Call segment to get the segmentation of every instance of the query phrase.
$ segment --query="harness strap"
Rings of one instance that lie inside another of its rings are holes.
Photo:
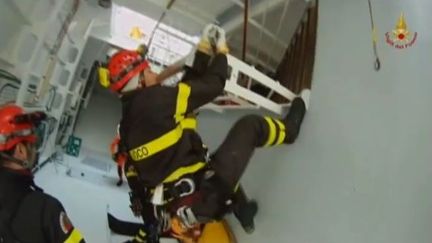
[[[201,181],[207,166],[206,162],[199,162],[190,166],[183,167],[177,170],[165,179],[163,183],[163,206],[177,199],[191,195],[196,192],[199,187]],[[146,188],[147,193],[146,200],[151,201],[152,197],[154,196],[156,191],[156,186],[151,188]]]

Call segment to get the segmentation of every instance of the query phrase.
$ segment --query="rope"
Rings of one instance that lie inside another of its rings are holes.
[[[374,55],[375,56],[374,69],[377,71],[379,71],[381,67],[381,63],[379,57],[377,49],[377,34],[376,29],[374,23],[371,0],[368,0],[369,11],[371,23],[372,35],[372,39]]]
[[[164,11],[161,15],[155,26],[152,31],[149,41],[147,45],[148,50],[149,50],[154,37],[155,33],[159,26],[162,21],[166,15],[167,11],[169,11],[173,4],[174,4],[175,0],[170,0],[167,5],[166,9]]]

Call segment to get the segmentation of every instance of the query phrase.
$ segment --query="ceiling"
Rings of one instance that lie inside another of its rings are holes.
[[[305,0],[249,0],[249,14],[246,57],[246,61],[252,65],[259,66],[270,73],[275,71],[298,24],[302,17],[307,4]],[[176,0],[166,15],[162,22],[178,29],[190,35],[199,35],[204,26],[209,23],[217,23],[226,30],[228,42],[232,54],[238,57],[241,57],[243,46],[244,0]],[[113,0],[117,4],[122,5],[155,19],[159,19],[168,4],[169,0]]]

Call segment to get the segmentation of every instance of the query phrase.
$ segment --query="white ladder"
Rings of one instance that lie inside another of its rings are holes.
[[[239,109],[256,109],[263,108],[275,113],[281,115],[289,105],[289,102],[281,104],[274,102],[269,98],[275,93],[276,93],[286,98],[287,100],[292,101],[296,96],[293,92],[283,86],[277,81],[270,78],[253,67],[231,55],[227,55],[228,63],[231,70],[230,76],[225,85],[225,94],[217,98],[212,102],[202,107],[202,109],[207,109],[222,112],[226,110]],[[270,89],[269,94],[265,97],[251,90],[251,84],[252,80]],[[245,87],[239,84],[239,82],[241,75],[247,77],[249,84]],[[220,104],[221,102],[225,101],[225,104]]]

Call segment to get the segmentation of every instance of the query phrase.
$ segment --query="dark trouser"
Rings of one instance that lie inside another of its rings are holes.
[[[134,240],[129,242],[140,242],[157,243],[159,242],[158,229],[158,225],[159,223],[154,211],[154,205],[149,202],[147,196],[146,190],[138,176],[135,168],[129,159],[127,160],[124,166],[124,170],[128,184],[131,190],[130,195],[131,208],[135,216],[141,215],[144,223],[141,229],[137,230],[136,235]]]
[[[239,181],[248,164],[251,157],[256,147],[280,145],[281,143],[290,144],[296,140],[306,111],[304,102],[299,98],[293,100],[289,114],[283,120],[255,115],[248,115],[242,118],[233,126],[222,144],[213,155],[210,164],[211,169],[216,172],[216,176],[203,185],[201,189],[207,198],[193,207],[194,212],[199,218],[208,219],[216,218],[222,215],[225,211],[219,207],[224,200],[229,197],[233,198],[236,204],[246,204],[247,198],[243,190],[237,190],[233,197],[232,191],[239,187]],[[185,80],[201,76],[206,70],[211,57],[201,52],[197,51],[195,55],[193,66],[186,71],[184,78]]]
[[[117,171],[119,179],[119,181],[122,181],[123,179],[123,167],[119,165],[117,165]]]
[[[204,196],[203,200],[193,205],[192,209],[198,220],[204,222],[213,219],[221,218],[226,212],[224,206],[227,200],[233,197],[233,191],[239,186],[239,181],[247,166],[256,147],[273,146],[281,144],[291,144],[296,140],[306,111],[304,102],[300,97],[293,100],[289,114],[285,118],[281,120],[269,117],[265,117],[257,115],[247,115],[238,120],[229,132],[223,143],[214,154],[210,163],[211,169],[215,171],[215,176],[206,179],[201,186]],[[234,199],[239,196],[239,192],[234,195]],[[245,197],[245,195],[240,195],[240,197]]]
[[[299,97],[293,101],[291,110],[287,117],[282,120],[256,115],[247,115],[237,121],[230,131],[222,144],[217,150],[211,163],[211,166],[215,171],[228,186],[232,188],[236,187],[252,156],[255,148],[266,146],[275,146],[283,143],[290,144],[296,140],[305,111],[304,103]]]

